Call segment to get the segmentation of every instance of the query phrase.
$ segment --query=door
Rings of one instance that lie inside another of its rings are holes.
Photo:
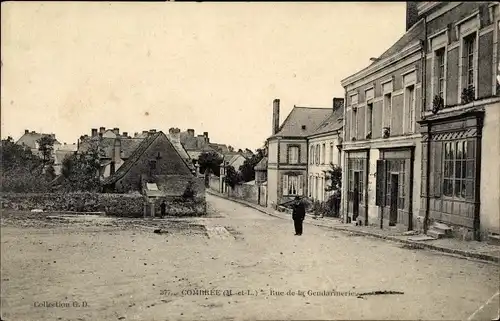
[[[354,222],[357,218],[359,214],[359,201],[360,203],[359,195],[359,191],[360,185],[359,187],[360,176],[360,172],[358,171],[354,171],[353,182],[354,186],[353,187],[353,220]]]
[[[397,174],[391,174],[391,178],[390,176],[391,181],[390,198],[390,209],[389,222],[389,226],[395,226],[397,222],[398,213],[398,209],[399,181],[399,175]]]

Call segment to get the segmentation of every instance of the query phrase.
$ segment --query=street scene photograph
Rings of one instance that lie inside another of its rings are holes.
[[[8,2],[1,2],[0,283],[0,321],[76,320],[449,320],[500,320],[500,6],[498,2],[232,2],[171,0],[140,2]]]

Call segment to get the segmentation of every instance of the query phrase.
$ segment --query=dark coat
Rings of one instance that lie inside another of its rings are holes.
[[[299,202],[295,204],[294,203],[292,215],[293,220],[304,220],[305,216],[305,205],[301,202]]]

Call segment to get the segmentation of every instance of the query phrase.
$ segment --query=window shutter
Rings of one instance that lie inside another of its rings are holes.
[[[297,194],[299,195],[303,195],[303,175],[299,175],[298,177],[297,188]]]
[[[376,167],[377,165],[376,174],[376,205],[379,206],[384,206],[385,200],[385,183],[386,165],[386,161],[384,160],[377,160]]]
[[[288,175],[283,175],[283,195],[288,195]]]

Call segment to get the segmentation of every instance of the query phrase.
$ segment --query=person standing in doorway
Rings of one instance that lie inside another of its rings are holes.
[[[305,217],[305,206],[298,196],[297,198],[296,196],[293,206],[292,219],[294,220],[295,234],[299,236],[302,235],[303,229],[303,221]]]
[[[162,201],[161,206],[160,204],[161,216],[163,219],[166,215],[166,205],[165,201]]]

